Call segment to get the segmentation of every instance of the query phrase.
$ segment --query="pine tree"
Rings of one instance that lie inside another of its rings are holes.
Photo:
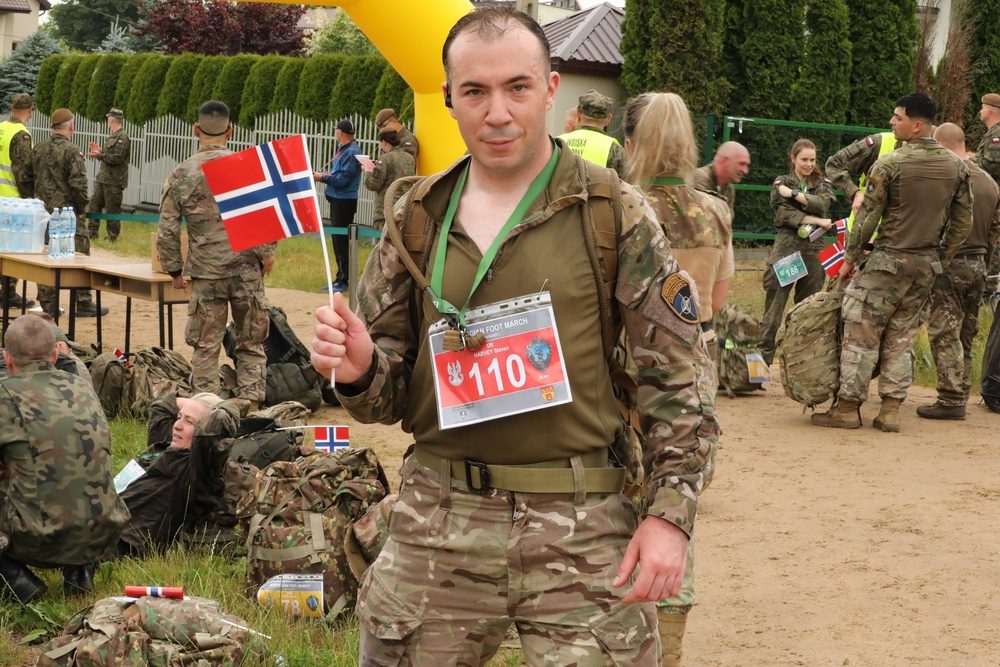
[[[119,76],[128,56],[122,53],[109,53],[101,57],[93,76],[88,96],[88,110],[86,114],[88,118],[103,118],[114,105],[115,93]]]
[[[337,82],[338,76],[347,58],[340,55],[320,55],[308,59],[301,72],[294,110],[298,115],[317,121],[324,121],[328,119],[333,87]]]
[[[792,120],[838,124],[845,124],[850,100],[850,73],[852,48],[849,29],[849,15],[846,0],[824,0],[809,4],[806,15],[807,37],[800,79],[795,85],[791,111]]]
[[[329,116],[331,120],[354,115],[369,115],[372,110],[379,81],[387,64],[381,55],[352,58],[341,68],[329,102]]]
[[[156,117],[157,104],[160,94],[164,87],[166,76],[172,62],[173,58],[159,54],[150,54],[136,74],[133,81],[127,105],[124,109],[126,115],[132,123],[141,125]]]
[[[242,108],[241,117],[242,124],[247,127],[252,127],[256,119],[267,114],[270,103],[273,97],[278,77],[285,64],[290,59],[285,57],[276,55],[270,55],[262,58],[255,63],[251,69],[243,88],[241,104]]]
[[[63,63],[69,56],[65,54],[59,53],[48,57],[43,61],[39,70],[36,83],[34,104],[36,109],[45,114],[50,114],[56,108],[52,106],[56,79]]]
[[[403,98],[410,89],[404,79],[390,66],[386,66],[378,85],[372,106],[370,117],[373,122],[378,111],[384,108],[393,108],[397,114],[402,113],[403,103]]]
[[[163,89],[160,93],[156,110],[157,117],[172,115],[178,118],[185,118],[187,114],[188,103],[193,84],[195,73],[204,56],[192,53],[187,53],[173,59],[165,79]]]
[[[228,56],[210,56],[203,59],[198,66],[193,77],[188,102],[186,118],[191,124],[197,121],[198,111],[203,103],[211,99],[215,84],[222,70],[229,58]]]
[[[117,19],[112,23],[110,32],[96,49],[97,53],[105,54],[110,53],[133,53],[131,42],[128,37],[128,30],[124,25],[120,25]]]
[[[84,57],[76,71],[73,81],[69,107],[74,113],[88,118],[88,98],[93,76],[102,56],[98,54],[89,54]],[[92,118],[92,120],[101,120],[99,118]]]
[[[9,109],[11,95],[23,92],[34,93],[39,71],[44,60],[51,55],[61,53],[62,49],[57,41],[44,32],[37,31],[25,39],[17,49],[0,63],[0,109]]]
[[[56,77],[52,95],[52,105],[54,109],[63,108],[68,108],[70,104],[75,76],[77,70],[84,59],[84,55],[70,55],[63,62]]]
[[[969,56],[974,74],[972,82],[972,98],[969,103],[969,118],[974,121],[973,126],[982,131],[982,125],[978,119],[982,96],[988,93],[1000,93],[1000,34],[997,30],[997,26],[1000,21],[1000,0],[968,0],[967,14],[970,18],[969,45]]]
[[[278,75],[273,96],[268,109],[271,114],[286,110],[294,110],[297,101],[300,77],[306,63],[306,59],[296,58],[287,60]]]
[[[244,85],[254,64],[260,60],[260,56],[251,54],[241,54],[230,57],[221,71],[213,89],[212,98],[226,103],[230,110],[230,121],[235,124],[245,125],[241,120]]]

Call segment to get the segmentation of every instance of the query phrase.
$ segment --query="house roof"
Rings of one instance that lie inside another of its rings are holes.
[[[31,8],[27,0],[0,0],[0,12],[27,13],[31,13]]]
[[[621,25],[625,15],[623,10],[607,3],[544,24],[543,29],[551,45],[553,62],[577,66],[583,69],[608,70],[620,68],[624,60],[620,52],[621,36]]]

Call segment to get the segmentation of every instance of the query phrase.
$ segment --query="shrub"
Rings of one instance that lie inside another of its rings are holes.
[[[350,59],[341,69],[329,103],[329,119],[337,119],[356,114],[366,117],[372,110],[379,82],[387,63],[382,56],[364,56]]]
[[[827,0],[808,4],[806,16],[807,38],[801,75],[795,86],[790,117],[795,120],[835,124],[845,124],[850,100],[850,73],[852,48],[849,27],[850,20],[846,0]]]
[[[114,101],[114,106],[124,111],[128,105],[134,80],[139,71],[147,60],[154,55],[146,52],[129,56],[119,74],[118,82],[116,89]]]
[[[393,108],[398,114],[402,112],[404,94],[410,89],[405,81],[392,66],[386,66],[379,81],[374,100],[371,106],[370,117],[372,122],[380,109],[387,108]]]
[[[230,109],[230,120],[235,124],[240,123],[244,85],[254,64],[260,60],[260,56],[249,54],[240,54],[229,58],[216,80],[213,90],[212,97],[227,104]]]
[[[55,109],[52,105],[55,83],[62,65],[69,56],[58,54],[47,57],[40,66],[35,88],[34,105],[41,113],[48,115]]]
[[[84,59],[84,55],[71,55],[63,62],[55,81],[55,85],[53,90],[52,105],[54,109],[63,108],[69,108],[72,92],[74,78],[77,70]]]
[[[91,80],[88,96],[87,118],[95,119],[103,118],[114,105],[116,87],[121,71],[129,57],[118,53],[102,55]]]
[[[203,55],[191,53],[187,53],[172,58],[170,67],[167,72],[162,90],[157,101],[156,117],[171,115],[182,119],[186,117],[189,98],[192,88],[192,84],[197,68],[204,59]]]
[[[243,126],[252,127],[256,119],[268,113],[270,103],[273,98],[278,76],[289,58],[276,55],[270,55],[259,59],[252,67],[243,88],[241,103],[241,117]]]
[[[269,112],[274,113],[285,110],[294,110],[298,95],[300,76],[306,63],[306,59],[294,58],[286,61],[278,75],[273,95],[268,108]]]
[[[125,113],[135,124],[143,124],[156,117],[156,109],[159,96],[164,86],[166,75],[171,63],[172,57],[156,54],[146,60],[136,75],[133,81],[131,93]]]
[[[90,86],[94,72],[101,58],[100,54],[87,54],[81,61],[74,75],[68,109],[81,116],[88,117],[88,99]]]
[[[400,104],[400,109],[396,109],[398,117],[401,123],[408,124],[412,123],[415,119],[414,102],[414,93],[412,88],[408,88],[401,99]]]
[[[26,92],[30,93],[36,90],[39,69],[46,58],[54,54],[61,53],[62,49],[57,41],[46,33],[41,31],[37,31],[27,37],[17,49],[0,63],[0,110],[9,108],[11,95]]]
[[[294,109],[298,115],[314,120],[321,121],[329,119],[330,97],[342,67],[348,60],[345,56],[335,55],[315,56],[307,61],[302,70],[299,80],[298,93]]]
[[[217,79],[229,57],[225,56],[210,56],[204,58],[198,66],[193,77],[186,113],[186,120],[191,123],[196,122],[199,108],[206,101],[210,99]]]

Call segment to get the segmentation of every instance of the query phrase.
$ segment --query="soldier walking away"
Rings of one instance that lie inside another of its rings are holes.
[[[931,405],[916,407],[917,416],[932,419],[964,419],[971,385],[972,343],[978,332],[980,304],[985,282],[986,258],[991,257],[1000,236],[1000,191],[994,179],[971,160],[966,160],[970,171],[973,197],[972,228],[949,267],[935,279],[929,302],[928,336],[937,372],[937,401]],[[946,123],[937,128],[934,136],[941,145],[961,156],[966,155],[965,132],[956,124]]]
[[[68,109],[61,108],[54,110],[51,117],[52,135],[33,149],[18,182],[19,190],[43,201],[48,212],[52,213],[55,208],[71,207],[76,215],[75,247],[77,253],[90,254],[90,239],[87,233],[84,215],[88,205],[87,180],[83,155],[71,140],[74,130],[74,116]],[[91,290],[74,290],[75,300],[71,297],[70,308],[75,309],[76,317],[93,317],[98,314]],[[38,285],[38,300],[43,310],[58,321],[58,295],[55,287]],[[101,307],[101,316],[108,313],[108,307]]]
[[[595,164],[615,170],[622,179],[627,179],[625,150],[617,140],[607,134],[606,129],[612,118],[613,100],[592,89],[579,97],[575,122],[575,129],[558,137],[566,142],[572,152]]]
[[[508,4],[476,8],[457,22],[444,42],[445,97],[470,153],[447,170],[418,182],[399,202],[361,279],[356,316],[341,294],[317,312],[312,364],[328,378],[336,367],[336,392],[343,406],[360,422],[401,423],[414,438],[384,549],[361,580],[358,606],[361,665],[484,664],[512,623],[517,627],[527,664],[658,665],[660,660],[655,602],[678,594],[701,489],[707,482],[719,429],[713,411],[710,366],[690,282],[670,253],[664,234],[641,194],[602,168],[580,158],[546,132],[546,116],[556,97],[560,74],[551,70],[549,44],[539,24]],[[603,338],[617,341],[615,326],[604,327],[603,309],[623,325],[639,370],[640,420],[646,429],[647,511],[642,521],[622,492],[625,471],[612,461],[609,449],[626,428],[613,393]],[[616,265],[617,290],[602,293],[584,221],[601,208],[619,219],[605,246]],[[415,252],[426,247],[425,264],[410,273],[400,256]],[[430,276],[429,291],[416,286]]]
[[[32,313],[15,319],[6,332],[3,356],[10,375],[0,380],[0,420],[5,425],[0,431],[0,599],[13,597],[25,605],[45,594],[46,586],[28,567],[61,568],[65,595],[92,593],[95,563],[112,553],[129,512],[115,490],[111,466],[111,433],[90,380],[55,368],[57,353],[52,325]]]
[[[174,289],[187,290],[189,275],[191,288],[185,339],[192,348],[192,385],[195,392],[219,393],[219,355],[231,311],[237,339],[234,355],[237,378],[237,397],[250,401],[253,409],[258,409],[265,399],[266,357],[262,346],[270,328],[263,279],[273,268],[276,243],[268,243],[234,254],[218,208],[205,179],[201,164],[232,153],[225,145],[233,132],[227,104],[212,100],[202,104],[193,131],[199,142],[196,154],[176,167],[165,183],[161,196],[157,248],[163,268],[172,277]],[[189,248],[186,267],[181,256],[181,219],[186,220]]]
[[[399,122],[396,112],[392,109],[386,109],[380,110],[375,119],[377,128],[380,132],[387,131],[394,131],[398,134],[401,148],[412,156],[415,161],[419,153],[419,144],[415,136],[404,126]]]
[[[363,181],[366,188],[375,192],[373,226],[377,229],[382,229],[385,223],[384,210],[384,197],[390,185],[399,178],[415,175],[416,171],[416,166],[414,158],[404,150],[400,143],[399,135],[393,130],[384,130],[379,134],[379,139],[382,155],[370,170],[363,165],[365,173]]]
[[[130,140],[123,128],[123,112],[113,107],[106,116],[111,133],[100,145],[93,142],[89,143],[89,157],[101,161],[102,165],[94,181],[94,186],[87,212],[97,213],[120,214],[123,192],[128,185],[130,150]],[[120,232],[121,220],[106,220],[107,241],[116,242]],[[95,240],[98,236],[101,219],[91,218],[88,223],[89,237]]]
[[[731,212],[735,213],[735,201],[736,197],[734,185],[741,182],[742,178],[748,173],[751,165],[751,158],[749,152],[743,145],[733,141],[728,141],[719,146],[711,163],[700,168],[695,171],[693,182],[696,188],[704,191],[713,192],[721,196],[726,200]]]
[[[867,398],[876,361],[880,361],[879,393],[883,404],[873,426],[887,432],[900,431],[899,408],[913,379],[913,345],[921,314],[936,276],[949,266],[972,227],[972,201],[969,168],[961,158],[939,144],[931,135],[931,125],[937,108],[929,96],[915,92],[898,99],[890,124],[897,141],[907,141],[905,146],[880,158],[870,172],[856,224],[849,234],[840,279],[849,280],[842,307],[843,329],[839,392],[830,411],[812,416],[812,423],[824,427],[861,428],[859,407]],[[879,230],[870,255],[854,274],[854,268],[864,259],[865,245],[871,242],[877,226]]]
[[[11,97],[11,117],[0,124],[0,196],[15,198],[31,198],[31,193],[21,193],[17,185],[18,176],[29,158],[32,147],[32,140],[26,124],[30,118],[33,107],[33,97],[26,93],[17,93]],[[27,308],[34,305],[36,301],[22,298],[16,289],[17,279],[6,277],[0,281],[0,295],[7,293],[9,301],[9,306],[13,308]]]

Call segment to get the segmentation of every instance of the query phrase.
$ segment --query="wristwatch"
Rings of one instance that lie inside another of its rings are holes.
[[[796,188],[791,190],[791,198],[795,199],[802,192],[798,189]]]

